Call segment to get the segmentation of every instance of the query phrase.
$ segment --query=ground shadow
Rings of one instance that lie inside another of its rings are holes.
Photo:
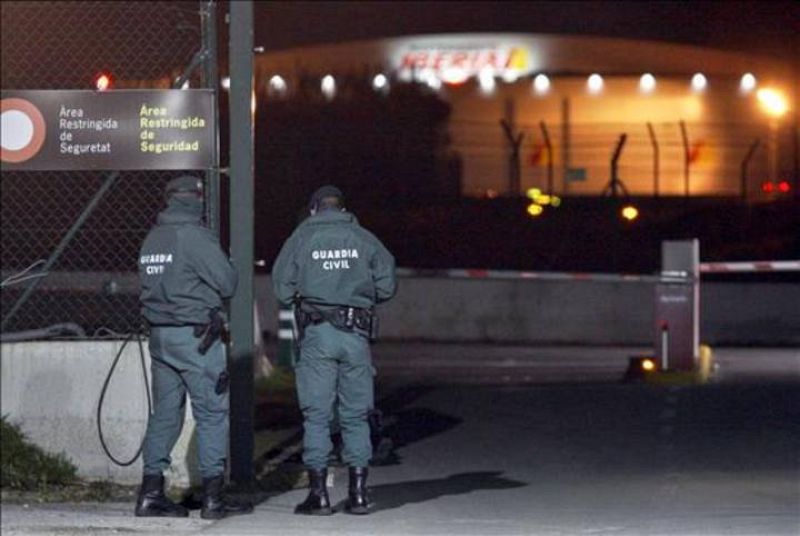
[[[461,423],[462,419],[438,412],[432,409],[423,407],[412,407],[389,415],[385,417],[373,439],[374,452],[371,465],[376,466],[396,465],[402,463],[402,458],[398,450],[413,443],[447,432]]]
[[[431,501],[444,496],[464,494],[482,490],[499,490],[512,489],[527,486],[527,483],[503,477],[501,471],[482,471],[455,474],[441,479],[420,480],[375,486],[370,488],[370,498],[373,504],[371,511],[376,512],[398,508],[405,505]],[[336,505],[337,510],[344,508],[344,501]]]

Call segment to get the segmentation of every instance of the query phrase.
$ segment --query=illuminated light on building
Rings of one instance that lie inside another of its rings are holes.
[[[388,89],[388,78],[384,74],[380,73],[375,75],[372,81],[372,86],[375,91],[383,91]]]
[[[537,217],[541,215],[544,211],[544,207],[540,205],[535,203],[531,203],[527,208],[527,212],[529,216],[533,217]]]
[[[644,73],[640,78],[639,85],[640,91],[646,93],[650,93],[654,91],[656,86],[656,80],[654,76],[649,73]]]
[[[94,83],[96,90],[101,91],[105,91],[111,87],[111,76],[106,73],[99,73],[95,78]]]
[[[469,78],[469,72],[464,68],[451,66],[443,70],[441,74],[441,79],[445,84],[457,86],[466,82]]]
[[[633,221],[638,218],[639,212],[637,208],[632,205],[627,205],[621,209],[621,214],[622,218],[628,221]]]
[[[220,81],[220,83],[221,87],[225,90],[229,90],[230,88],[230,78],[228,77],[223,77]]]
[[[479,83],[481,92],[485,95],[491,95],[495,91],[496,85],[494,74],[493,70],[489,68],[485,68],[480,72],[479,77]]]
[[[594,73],[589,76],[587,80],[587,85],[588,91],[592,94],[596,94],[600,93],[603,89],[604,85],[604,81],[601,75]]]
[[[287,83],[284,78],[279,75],[273,75],[270,79],[268,85],[268,93],[271,95],[275,95],[282,96],[286,94],[288,87]]]
[[[541,189],[537,188],[529,188],[526,192],[527,197],[528,197],[533,200],[542,195]]]
[[[780,117],[786,113],[789,109],[787,100],[783,94],[775,89],[767,88],[762,88],[757,91],[756,96],[761,107],[766,113],[774,117]]]
[[[255,90],[251,90],[251,115],[255,115],[257,106],[257,99]]]
[[[501,75],[504,82],[511,84],[516,82],[519,78],[521,74],[519,70],[511,68],[506,68],[508,69],[503,70]]]
[[[550,89],[551,85],[550,79],[546,75],[542,74],[538,74],[533,81],[533,88],[536,93],[542,95],[548,93]]]
[[[691,87],[694,92],[700,92],[704,91],[707,87],[707,78],[701,73],[696,73],[692,76],[691,83]]]
[[[641,362],[641,366],[643,370],[647,372],[651,372],[655,370],[655,362],[651,359],[643,359]]]
[[[778,190],[782,193],[786,193],[790,192],[791,188],[791,186],[788,181],[780,181],[778,185]]]
[[[334,77],[329,74],[323,77],[321,81],[321,91],[329,101],[334,98],[336,91],[336,85]]]
[[[746,73],[741,77],[740,84],[740,92],[747,94],[752,92],[756,88],[757,84],[757,80],[755,76],[751,73]]]
[[[440,90],[442,86],[442,82],[440,78],[439,78],[434,74],[430,74],[427,78],[426,82],[425,82],[428,87],[435,91]]]

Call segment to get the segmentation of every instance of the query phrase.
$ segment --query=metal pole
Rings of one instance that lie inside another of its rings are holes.
[[[652,124],[649,122],[646,123],[653,151],[653,169],[654,191],[654,196],[657,200],[660,196],[659,171],[660,173],[659,158],[659,146]]]
[[[616,198],[618,195],[618,189],[621,188],[627,196],[628,192],[621,182],[618,175],[618,162],[627,139],[627,134],[623,133],[619,138],[611,160],[611,171],[610,188],[612,197]]]
[[[547,127],[544,121],[540,121],[540,128],[544,139],[548,157],[547,168],[547,182],[548,196],[553,194],[554,171],[553,168],[553,150]]]
[[[689,182],[689,174],[690,154],[688,136],[685,123],[682,119],[679,123],[681,132],[684,154],[684,195],[688,198],[690,189]]]
[[[756,138],[751,145],[741,163],[741,176],[740,192],[742,201],[747,202],[748,194],[748,178],[747,173],[749,161],[751,160],[760,143],[760,139]]]
[[[570,117],[570,99],[566,97],[562,99],[561,113],[562,111],[562,127],[561,134],[562,152],[563,194],[567,194],[569,181],[568,181],[571,164],[571,145],[570,140],[571,136],[570,127],[571,122]],[[553,191],[547,193],[552,195]]]
[[[520,133],[514,137],[513,130],[513,124],[504,119],[500,121],[501,126],[508,141],[511,151],[509,157],[509,194],[513,196],[520,194],[521,184],[520,156],[520,149],[524,133]]]
[[[253,362],[254,346],[253,319],[253,234],[254,230],[253,123],[251,100],[253,89],[253,0],[241,0],[230,3],[230,236],[231,253],[239,272],[239,283],[236,294],[231,301],[230,363],[231,379],[230,406],[230,422],[231,480],[241,484],[253,482],[254,424]]]
[[[201,10],[203,47],[206,52],[204,64],[204,83],[206,88],[213,90],[214,124],[219,125],[219,88],[217,48],[217,6],[215,0],[208,0],[202,4]],[[219,147],[219,128],[215,133],[215,141],[212,147],[212,157],[213,167],[207,170],[206,175],[207,180],[206,197],[206,216],[208,227],[219,236],[220,230],[220,220]]]

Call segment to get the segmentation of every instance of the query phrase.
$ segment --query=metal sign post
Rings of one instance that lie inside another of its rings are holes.
[[[231,382],[230,405],[230,445],[231,457],[230,472],[231,480],[244,485],[253,480],[254,426],[253,360],[254,350],[253,308],[254,190],[253,165],[253,113],[251,107],[251,97],[253,90],[253,3],[248,0],[230,2],[230,228],[230,243],[231,253],[239,273],[238,291],[231,301],[230,359]]]

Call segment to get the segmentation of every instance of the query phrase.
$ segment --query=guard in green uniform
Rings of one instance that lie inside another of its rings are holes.
[[[222,495],[229,428],[228,376],[224,348],[219,336],[224,329],[223,300],[232,296],[236,288],[237,273],[221,248],[215,234],[203,225],[203,197],[202,182],[198,177],[182,176],[170,182],[166,188],[167,208],[159,214],[157,224],[146,237],[139,255],[142,313],[150,327],[149,347],[151,356],[152,384],[154,407],[149,420],[143,448],[143,480],[135,510],[136,516],[187,516],[189,511],[165,497],[163,471],[170,467],[172,450],[182,428],[187,390],[190,398],[196,426],[200,469],[204,490],[201,517],[208,519],[218,519],[230,514],[251,512],[253,506],[235,502]]]
[[[295,513],[325,515],[332,513],[326,487],[328,457],[331,451],[330,426],[336,404],[344,447],[341,457],[349,467],[347,512],[368,514],[369,503],[366,487],[369,461],[372,455],[368,414],[374,404],[372,364],[369,343],[377,328],[374,306],[393,297],[396,287],[394,258],[375,236],[359,225],[355,216],[345,210],[342,192],[333,186],[325,186],[313,193],[310,204],[310,216],[301,223],[285,243],[272,269],[274,290],[281,303],[295,303],[295,314],[300,335],[300,354],[295,368],[298,397],[304,419],[304,443],[303,460],[308,470],[310,491],[307,499],[296,507]]]

